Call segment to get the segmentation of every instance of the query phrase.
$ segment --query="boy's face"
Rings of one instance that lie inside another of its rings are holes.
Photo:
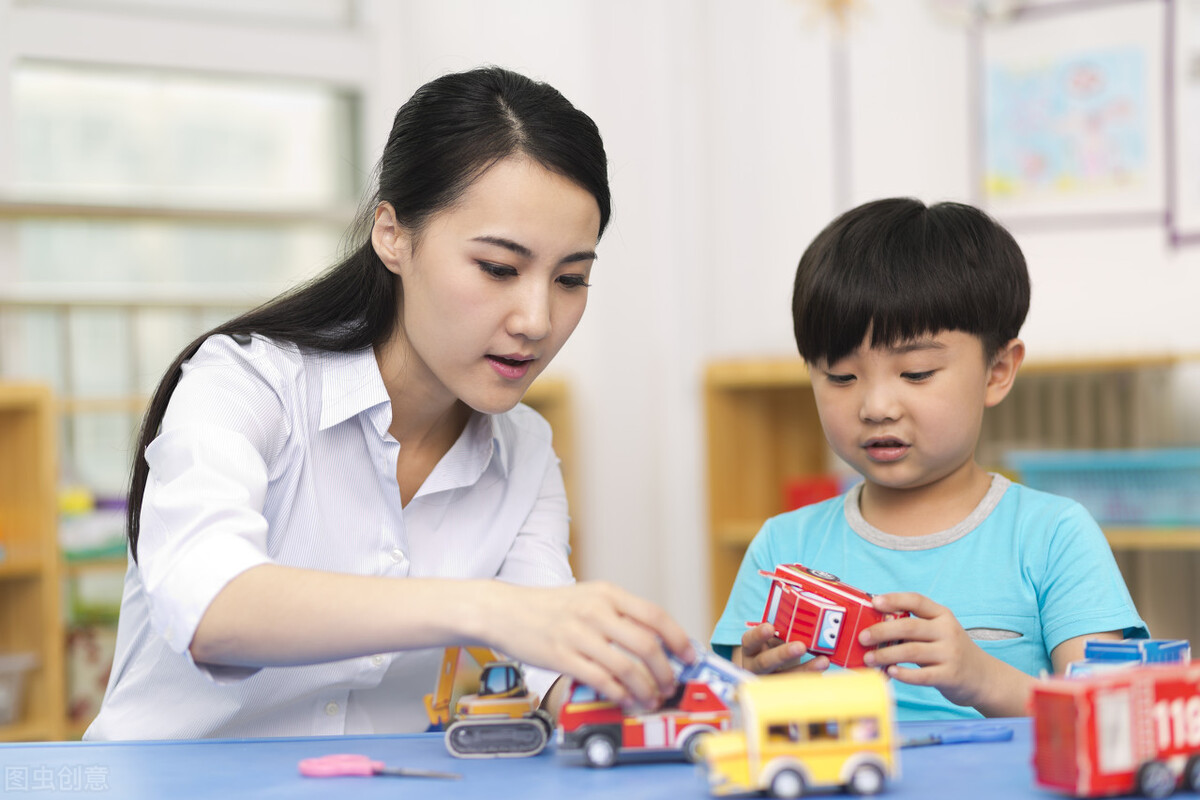
[[[810,365],[816,402],[823,428],[833,450],[871,483],[891,489],[923,489],[974,467],[974,454],[985,408],[997,404],[1007,393],[1016,370],[1010,375],[987,362],[979,337],[959,331],[944,331],[888,347],[869,347],[869,333],[861,346],[849,355],[833,363],[819,362]],[[1014,339],[1001,354],[1014,347],[1021,348],[1014,366],[1019,366],[1024,346]]]

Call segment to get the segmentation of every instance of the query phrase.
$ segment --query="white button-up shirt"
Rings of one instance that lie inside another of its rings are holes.
[[[404,508],[395,475],[400,444],[388,433],[392,410],[372,349],[348,353],[311,352],[258,337],[211,337],[185,366],[156,439],[145,451],[150,470],[141,516],[138,565],[131,561],[126,576],[113,669],[101,711],[84,738],[113,739],[285,736],[419,731],[428,725],[422,698],[435,688],[441,649],[376,654],[317,665],[250,669],[195,664],[187,650],[202,616],[217,593],[243,570],[265,563],[371,576],[489,578],[541,586],[569,584],[567,499],[549,425],[523,404],[502,415],[473,414],[464,431]],[[555,676],[540,670],[526,670],[532,689],[543,693]],[[439,609],[414,609],[415,614],[438,614]]]

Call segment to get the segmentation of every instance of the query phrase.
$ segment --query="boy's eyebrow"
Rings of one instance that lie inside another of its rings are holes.
[[[530,259],[534,257],[534,252],[524,245],[503,237],[488,235],[482,235],[471,239],[477,242],[495,245],[506,249],[523,258]],[[597,259],[597,254],[590,250],[573,253],[563,258],[559,263],[570,263]]]
[[[892,352],[898,354],[929,350],[944,350],[946,345],[934,339],[921,339],[904,342],[887,348]]]

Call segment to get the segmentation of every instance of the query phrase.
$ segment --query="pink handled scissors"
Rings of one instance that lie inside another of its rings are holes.
[[[382,762],[374,760],[364,755],[348,754],[337,754],[301,760],[299,764],[300,773],[304,776],[309,777],[368,776],[380,775],[392,776],[461,779],[461,774],[420,769],[388,767]]]

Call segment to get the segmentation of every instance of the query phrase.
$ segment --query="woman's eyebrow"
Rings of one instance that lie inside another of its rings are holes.
[[[503,237],[488,235],[481,235],[472,239],[472,241],[494,245],[506,249],[523,258],[530,259],[534,257],[534,252],[524,245]],[[570,254],[562,259],[559,263],[568,263],[593,260],[597,260],[598,256],[593,250],[586,250]]]

